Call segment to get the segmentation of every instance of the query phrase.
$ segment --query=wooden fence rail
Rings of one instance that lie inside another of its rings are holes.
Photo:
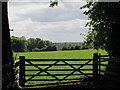
[[[98,60],[99,64],[99,70],[98,68],[99,72],[99,76],[104,75],[106,71],[106,69],[108,65],[108,61],[110,61],[110,56],[108,55],[103,55],[99,54],[99,62]]]

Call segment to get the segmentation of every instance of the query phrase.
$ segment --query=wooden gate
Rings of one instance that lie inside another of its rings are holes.
[[[27,84],[33,84],[33,82],[37,82],[39,83],[43,82],[42,83],[46,81],[50,83],[50,82],[54,81],[52,82],[62,82],[74,80],[79,80],[83,78],[95,79],[97,78],[98,70],[98,56],[95,56],[98,54],[95,54],[93,58],[94,59],[25,59],[25,57],[24,56],[20,56],[20,76],[19,85],[23,87]]]

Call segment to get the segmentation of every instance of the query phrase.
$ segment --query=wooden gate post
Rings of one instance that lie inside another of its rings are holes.
[[[101,74],[101,61],[100,57],[101,55],[100,52],[98,58],[99,56],[99,77]]]
[[[98,54],[96,53],[94,53],[93,60],[93,80],[96,81],[98,80]]]
[[[23,87],[25,86],[25,56],[21,56],[19,57],[20,59],[20,74],[19,85]]]

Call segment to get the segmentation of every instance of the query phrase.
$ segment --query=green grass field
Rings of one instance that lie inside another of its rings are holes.
[[[95,53],[98,51],[92,49],[88,50],[79,50],[63,51],[56,51],[40,52],[26,52],[14,53],[17,54],[17,58],[19,58],[19,56],[25,56],[26,59],[92,59],[93,57],[93,53]],[[51,74],[69,74],[73,71],[47,71]],[[73,69],[69,66],[53,66],[49,69]],[[32,79],[54,79],[53,77],[49,76],[37,76]],[[51,61],[45,62],[46,61],[42,62],[44,61],[40,62],[35,62],[35,61],[31,63],[38,64],[51,64],[55,63],[55,61]],[[74,64],[76,63],[79,64],[83,64],[87,62],[85,61],[66,61],[67,63],[71,64],[75,63]],[[75,75],[67,77],[67,79],[72,79],[70,78],[74,79],[77,78],[86,77],[83,75]],[[26,75],[31,74],[33,75],[34,73],[34,75],[38,73],[40,71],[26,71],[25,73]],[[29,70],[37,70],[39,69],[33,66],[26,66],[26,68],[24,69]],[[40,81],[29,81],[31,82],[27,82],[26,84],[30,84],[45,83],[45,80],[44,82]],[[107,53],[106,51],[100,50],[99,49],[99,53],[103,54],[101,55],[106,55]],[[82,69],[91,69],[94,67],[90,66],[86,66],[82,67]],[[62,79],[66,76],[66,75],[64,76],[56,76],[57,78]],[[39,66],[40,68],[44,69],[48,66]],[[88,73],[93,71],[81,71],[84,73]],[[73,74],[80,74],[80,72],[76,71],[78,72],[74,72]],[[74,66],[75,68],[79,68],[81,66]],[[62,62],[58,62],[60,63],[56,63],[59,64],[65,64]],[[26,79],[28,79],[32,76],[27,76]],[[41,72],[43,73],[39,73],[42,74],[46,74],[45,72]],[[92,62],[88,63],[91,64],[92,64]],[[54,81],[57,82],[59,81]],[[27,62],[26,64],[28,64]]]
[[[26,52],[14,53],[17,54],[17,58],[19,58],[19,56],[25,56],[26,59],[92,59],[93,57],[93,53],[96,53],[98,51],[96,50],[91,49],[89,50],[78,50],[64,51],[54,51],[40,52]],[[104,55],[108,54],[107,53],[107,52],[103,50],[99,50],[99,54],[100,53]]]

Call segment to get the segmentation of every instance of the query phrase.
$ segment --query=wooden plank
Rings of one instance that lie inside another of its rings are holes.
[[[92,60],[94,59],[25,59],[25,61],[85,61]]]
[[[23,56],[18,57],[20,58],[20,77],[19,82],[20,80],[19,85],[23,87],[25,86],[25,57]]]
[[[99,64],[102,66],[108,66],[108,64]]]
[[[29,81],[62,81],[63,79],[55,80],[57,79],[33,79]],[[83,77],[84,78],[72,79],[64,79],[66,80],[79,80],[85,78]]]
[[[99,57],[97,53],[94,53],[93,60],[93,80],[96,81],[98,80],[98,61]]]
[[[32,64],[34,65],[29,64],[25,64],[25,66],[47,66],[51,65],[56,66],[72,66],[85,65],[94,65],[92,64],[54,64],[56,65],[50,64]]]
[[[105,60],[110,60],[110,58],[99,58]]]
[[[101,62],[106,62],[111,60],[108,59],[104,59],[104,60],[99,61]]]
[[[100,57],[109,57],[109,55],[100,55]]]
[[[46,71],[73,71],[75,69],[49,69]],[[94,69],[80,69],[78,70],[85,71],[92,71]],[[24,70],[27,71],[41,71],[39,70]]]
[[[50,76],[47,74],[42,74],[38,75],[28,74],[24,76]],[[69,74],[52,74],[51,75],[58,76],[62,76],[71,75]],[[92,75],[92,73],[84,73],[87,75]],[[73,74],[70,76],[75,75],[84,75],[82,74]]]
[[[100,73],[101,67],[101,58],[99,58],[98,61],[99,65],[98,63],[99,67],[99,77],[101,73],[101,71]],[[101,55],[99,52],[99,57]]]

